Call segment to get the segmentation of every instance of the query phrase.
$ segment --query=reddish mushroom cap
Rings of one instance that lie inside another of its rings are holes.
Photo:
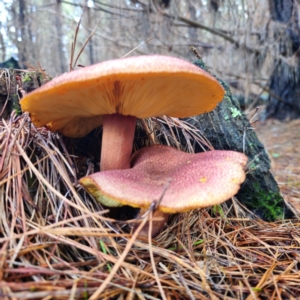
[[[93,129],[102,125],[102,116],[109,114],[119,114],[143,118],[166,115],[174,117],[189,117],[213,110],[219,102],[223,99],[224,91],[222,87],[216,79],[208,73],[196,66],[186,61],[173,57],[154,55],[148,55],[107,61],[64,74],[55,78],[48,83],[25,96],[20,103],[23,111],[29,111],[33,123],[37,126],[45,126],[54,131],[59,131],[63,134],[70,137],[78,137],[83,136]]]
[[[114,206],[129,205],[135,207],[148,208],[153,201],[159,199],[166,184],[171,181],[158,208],[162,212],[169,213],[184,212],[193,209],[206,207],[224,202],[236,194],[246,177],[244,169],[248,158],[242,153],[231,151],[212,151],[195,154],[186,153],[167,146],[156,145],[154,146],[146,147],[135,153],[132,159],[132,169],[113,170],[96,173],[81,179],[80,182],[85,188],[89,192],[101,202],[108,206]]]

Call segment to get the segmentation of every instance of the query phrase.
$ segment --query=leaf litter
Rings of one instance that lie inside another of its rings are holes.
[[[78,172],[76,149],[76,141],[71,148],[67,140],[42,128],[36,128],[31,124],[27,113],[17,117],[13,112],[9,120],[0,122],[0,231],[0,299],[249,299],[296,299],[300,293],[300,232],[298,219],[280,221],[268,223],[256,218],[244,209],[235,198],[217,208],[196,210],[189,213],[174,215],[160,235],[152,240],[136,238],[136,233],[128,231],[130,221],[118,221],[108,218],[100,204],[84,192],[77,182]],[[193,141],[209,146],[209,142],[196,130],[182,120],[164,117],[151,119],[138,123],[148,138],[143,140],[144,145],[157,143],[160,135],[172,147],[180,147],[178,136],[184,136],[187,141],[185,151],[193,151]],[[274,170],[284,195],[299,199],[299,189],[294,188],[298,184],[291,184],[291,178],[296,181],[297,164],[284,167],[276,161]],[[282,152],[273,145],[271,150],[297,160],[297,152],[288,151]],[[283,174],[286,169],[290,171],[288,184],[280,184],[287,181]],[[89,165],[84,163],[83,172],[88,172]],[[142,146],[137,143],[135,148]]]

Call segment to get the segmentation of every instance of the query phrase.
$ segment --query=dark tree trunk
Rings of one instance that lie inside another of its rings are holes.
[[[1,61],[4,61],[6,56],[6,43],[5,43],[3,35],[1,31],[0,32],[0,48],[1,58],[0,56]],[[2,28],[2,24],[0,21],[0,28]]]
[[[197,29],[194,27],[188,27],[188,32],[189,40],[193,43],[197,43],[198,40],[197,35]],[[189,19],[196,21],[197,19],[196,14],[196,10],[193,4],[194,3],[189,2],[187,3],[188,7]]]
[[[63,38],[62,23],[61,19],[62,11],[61,7],[62,3],[62,0],[57,0],[56,3],[56,10],[55,21],[57,36],[57,44],[58,56],[59,60],[60,72],[63,73],[67,70],[66,65],[64,53],[63,44]]]
[[[84,4],[83,2],[86,12],[86,18],[84,18],[86,25],[89,31],[91,31],[93,28],[93,14],[93,10],[92,8],[88,6],[88,0],[84,0]],[[94,37],[92,37],[89,41],[87,47],[88,47],[89,59],[89,64],[91,65],[95,63],[94,52]],[[95,2],[94,5],[95,7]]]
[[[94,40],[95,39],[91,38],[88,45],[89,53],[89,61],[91,65],[95,63],[94,54],[94,50],[93,43],[94,45]],[[89,7],[87,7],[87,11],[88,23],[88,28],[89,30],[92,29],[92,17],[91,8]],[[87,6],[87,2],[86,5]]]
[[[266,113],[266,118],[275,118],[280,120],[300,118],[300,32],[297,0],[269,0],[269,7],[271,18],[278,26],[275,26],[275,36],[278,41],[278,52],[279,56],[275,64],[274,70],[270,79],[270,93],[269,102],[267,106]]]
[[[32,16],[34,15],[36,7],[33,6],[35,5],[30,5],[29,10],[30,8],[30,15],[32,15],[28,18],[27,23],[28,41],[30,48],[29,46],[30,56],[31,61],[35,62],[37,61],[36,56],[36,51],[34,51],[35,40],[34,35],[32,29]]]
[[[272,221],[287,216],[292,216],[286,205],[281,195],[277,184],[270,172],[270,161],[264,147],[258,139],[256,134],[246,116],[241,112],[238,101],[233,97],[227,84],[218,79],[223,86],[226,92],[224,99],[217,107],[214,111],[195,117],[197,118],[190,119],[190,123],[197,127],[211,143],[215,149],[234,150],[245,153],[249,157],[247,178],[242,186],[237,196],[238,200],[260,217],[265,220]],[[206,67],[202,61],[199,60],[194,63],[200,67],[206,69]],[[195,152],[201,152],[200,148]]]
[[[26,21],[25,17],[26,9],[26,4],[24,0],[19,0],[19,38],[21,39],[21,43],[19,43],[20,47],[18,47],[19,56],[21,56],[19,58],[22,64],[27,61],[26,37],[26,29],[25,31],[26,25]]]

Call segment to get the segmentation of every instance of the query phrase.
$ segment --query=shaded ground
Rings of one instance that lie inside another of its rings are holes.
[[[271,160],[271,170],[275,178],[286,201],[288,201],[297,211],[300,215],[300,152],[300,120],[296,120],[289,122],[281,122],[274,120],[270,120],[262,124],[255,125],[257,134],[268,152]]]

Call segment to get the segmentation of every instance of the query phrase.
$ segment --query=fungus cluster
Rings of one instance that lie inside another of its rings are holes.
[[[174,213],[221,203],[234,195],[245,178],[244,167],[247,159],[243,154],[230,151],[214,151],[197,154],[189,154],[164,146],[145,147],[132,156],[132,151],[135,128],[137,118],[145,118],[164,115],[181,118],[193,116],[213,110],[224,96],[224,90],[215,78],[208,73],[194,65],[178,58],[155,55],[148,55],[107,61],[64,74],[25,96],[21,101],[22,110],[29,112],[33,123],[37,126],[44,126],[54,132],[58,131],[69,137],[82,137],[96,127],[103,126],[100,167],[101,171],[81,179],[80,183],[101,202],[110,207],[114,206],[129,205],[146,209],[160,194],[167,181],[171,182],[158,208],[162,213]]]

